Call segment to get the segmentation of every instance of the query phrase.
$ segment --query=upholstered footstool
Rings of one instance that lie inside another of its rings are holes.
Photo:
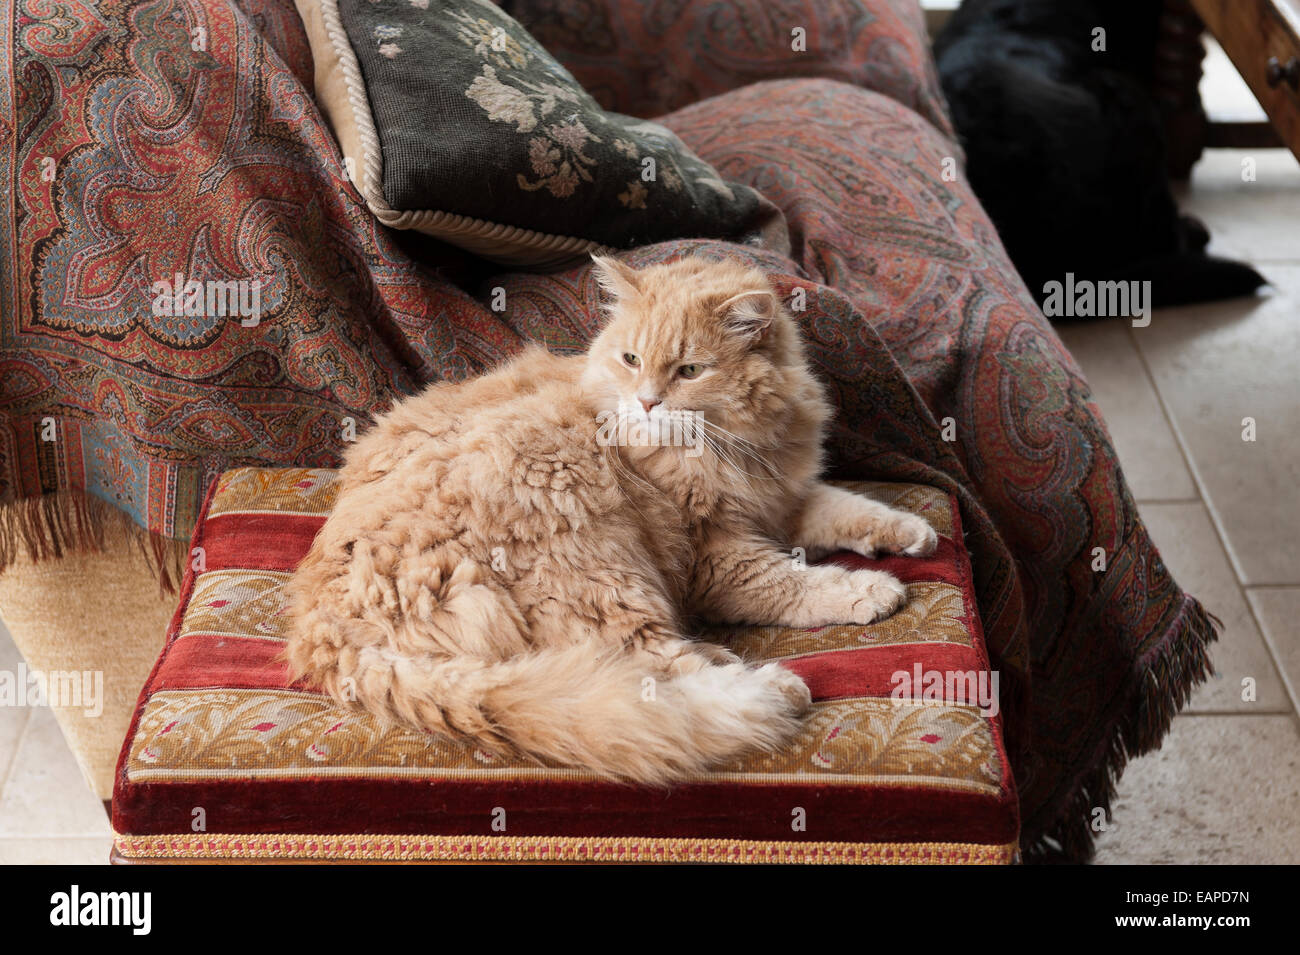
[[[191,564],[163,651],[143,690],[118,763],[112,813],[118,861],[247,860],[1008,863],[1017,857],[1018,810],[965,553],[956,503],[947,494],[922,486],[860,482],[854,489],[926,517],[942,537],[929,559],[834,556],[845,564],[886,568],[908,584],[908,600],[901,612],[872,626],[721,628],[706,635],[752,660],[779,660],[807,680],[815,702],[801,735],[780,752],[754,755],[667,790],[611,784],[579,771],[496,759],[469,746],[378,722],[363,712],[339,710],[326,696],[288,681],[283,661],[282,588],[332,507],[336,486],[332,470],[243,468],[226,472],[212,487],[194,536]]]

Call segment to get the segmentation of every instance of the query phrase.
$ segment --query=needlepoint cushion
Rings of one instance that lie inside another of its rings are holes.
[[[776,208],[751,187],[727,182],[664,125],[604,110],[522,26],[487,0],[296,0],[313,50],[318,100],[335,130],[352,179],[376,217],[389,226],[422,231],[504,264],[551,268],[595,250],[630,247],[678,237],[730,238],[788,249],[784,223]]]
[[[161,656],[145,685],[119,760],[113,804],[116,852],[126,859],[464,860],[1006,863],[1017,855],[1018,810],[993,697],[971,691],[991,684],[956,502],[943,492],[919,485],[854,483],[854,490],[924,516],[942,537],[930,559],[833,556],[848,565],[887,568],[907,584],[908,600],[898,613],[871,626],[717,628],[704,635],[753,660],[779,660],[807,680],[815,702],[801,734],[777,753],[751,755],[667,790],[612,784],[579,770],[497,759],[474,747],[379,722],[362,712],[341,710],[317,691],[290,683],[280,656],[284,641],[282,587],[333,507],[337,474],[331,470],[239,468],[214,481],[192,541],[192,560]]]

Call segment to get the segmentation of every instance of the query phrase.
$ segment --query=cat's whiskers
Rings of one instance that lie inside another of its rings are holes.
[[[715,457],[743,481],[748,492],[748,496],[753,496],[755,490],[749,479],[755,476],[738,466],[715,437],[705,432],[700,432],[706,444],[713,452]],[[722,478],[727,478],[725,471],[718,475]]]
[[[718,476],[735,484],[738,477],[743,482],[751,497],[755,492],[750,478],[757,477],[742,467],[730,449],[730,437],[745,443],[743,438],[717,426],[711,426],[720,434],[716,435],[710,433],[708,424],[702,416],[689,412],[689,424],[684,433],[688,436],[685,447],[703,446],[725,468]],[[642,477],[621,458],[619,442],[604,444],[608,464],[615,474],[637,484],[648,491],[655,490],[654,486]],[[656,429],[650,433],[662,434],[664,427],[672,427],[672,420],[652,419],[626,407],[620,407],[617,412],[619,428],[630,427],[642,430],[647,428]],[[764,462],[760,456],[738,444],[735,450]],[[648,441],[646,447],[659,446]]]
[[[731,443],[746,449],[752,454],[767,463],[761,452],[777,450],[777,445],[761,445],[730,430],[714,422],[701,418],[699,423],[726,438]]]
[[[774,479],[779,477],[777,470],[763,454],[761,446],[719,425],[700,417],[697,424],[703,428],[702,433],[715,442],[720,439],[744,457],[750,458],[757,462],[767,473],[766,475],[750,475],[767,479]]]

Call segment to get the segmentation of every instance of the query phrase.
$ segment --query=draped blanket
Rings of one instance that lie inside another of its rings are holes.
[[[0,0],[0,568],[22,546],[41,557],[96,544],[106,523],[125,514],[151,542],[164,575],[167,542],[187,539],[209,481],[235,464],[337,467],[345,441],[394,400],[434,380],[474,375],[535,340],[563,353],[581,350],[599,324],[599,292],[588,265],[553,274],[507,273],[437,243],[379,227],[348,180],[338,146],[312,100],[312,60],[291,0]],[[1140,520],[1086,381],[1023,287],[961,173],[961,152],[950,137],[916,6],[903,0],[722,0],[699,2],[540,1],[509,6],[610,109],[656,116],[727,177],[756,187],[786,214],[790,254],[712,240],[679,240],[632,250],[627,261],[639,266],[684,255],[735,256],[765,269],[793,307],[839,412],[830,440],[833,477],[927,483],[958,496],[992,665],[1000,674],[1009,755],[1020,792],[1026,858],[1088,857],[1095,808],[1107,809],[1126,757],[1158,745],[1174,713],[1206,671],[1213,619],[1172,580]],[[158,285],[175,281],[260,282],[258,317],[158,308]],[[789,56],[794,27],[804,30],[803,60]],[[483,169],[485,189],[494,176],[515,180],[515,170]]]

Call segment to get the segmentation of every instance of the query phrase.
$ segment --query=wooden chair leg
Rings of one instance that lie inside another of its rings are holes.
[[[1166,165],[1170,179],[1185,180],[1207,144],[1210,126],[1200,98],[1199,90],[1204,54],[1202,39],[1204,25],[1187,0],[1163,0],[1152,74],[1152,90],[1163,119],[1166,143]]]

